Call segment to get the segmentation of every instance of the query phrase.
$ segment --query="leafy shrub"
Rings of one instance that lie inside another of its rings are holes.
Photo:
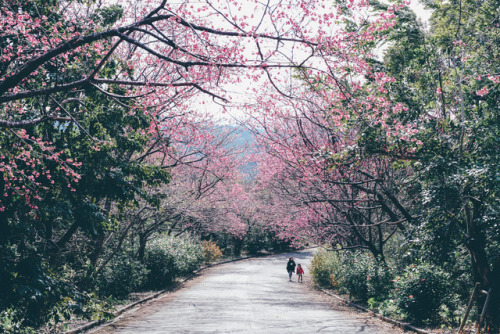
[[[169,249],[169,245],[162,239],[158,239],[150,243],[146,250],[144,259],[146,266],[149,271],[148,280],[148,286],[152,288],[161,288],[169,284],[171,284],[175,276],[174,257]]]
[[[340,254],[331,252],[321,251],[314,255],[311,265],[311,274],[316,284],[323,287],[330,287],[337,288],[340,292],[349,293],[351,297],[360,301],[367,302],[370,298],[372,306],[376,307],[376,305],[387,298],[392,291],[393,283],[393,275],[388,266],[375,260],[373,256],[367,252],[345,252]]]
[[[267,250],[271,248],[271,244],[272,242],[270,233],[263,227],[256,225],[250,227],[245,236],[244,242],[245,244],[245,249],[248,254],[257,254],[263,250]]]
[[[374,308],[376,307],[378,311],[378,313],[384,316],[389,317],[395,319],[401,320],[402,318],[401,310],[398,308],[396,303],[394,299],[388,299],[379,303],[377,302]]]
[[[115,307],[112,301],[108,300],[100,300],[95,293],[88,294],[84,292],[85,303],[81,311],[84,318],[94,320],[102,320],[106,321],[110,320],[114,317],[113,312],[115,311]]]
[[[148,271],[145,266],[140,261],[133,259],[130,254],[122,253],[112,259],[108,265],[104,268],[97,279],[97,287],[98,285],[100,295],[105,296],[122,297],[126,296],[132,291],[136,290],[144,284],[147,277]]]
[[[25,327],[22,323],[23,319],[20,319],[19,315],[17,310],[13,308],[9,308],[0,312],[0,333],[13,334],[28,334],[35,333],[34,329],[29,327]]]
[[[369,263],[367,274],[367,296],[369,299],[373,299],[376,303],[380,302],[388,298],[393,289],[393,274],[388,266],[373,259]]]
[[[175,238],[171,237],[172,242],[174,258],[174,265],[176,276],[183,276],[189,274],[191,274],[194,270],[198,269],[203,262],[203,251],[201,243],[196,239],[191,237],[187,237]]]
[[[350,297],[360,301],[365,302],[368,300],[368,269],[372,260],[366,253],[360,252],[345,252],[343,255],[342,264],[338,279],[339,283],[339,287],[343,291],[347,291]]]
[[[204,262],[216,262],[220,260],[222,256],[222,251],[215,241],[211,241],[213,240],[209,240],[207,241],[203,241],[202,244]]]
[[[49,329],[51,333],[65,332],[66,327],[64,322],[71,319],[86,320],[102,320],[107,321],[111,320],[114,316],[115,307],[110,299],[100,300],[96,293],[79,292],[71,297],[66,297],[49,310],[44,326],[41,332],[45,333]]]
[[[431,324],[435,324],[439,319],[439,310],[441,306],[447,298],[450,286],[448,274],[447,274],[439,268],[425,263],[408,266],[402,276],[395,278],[395,301],[397,305],[404,313],[408,319],[418,324],[425,322],[429,322]]]
[[[336,287],[337,285],[336,275],[339,271],[340,266],[340,262],[338,254],[322,250],[316,253],[315,253],[310,265],[310,273],[312,277],[315,284],[321,287],[329,288]]]
[[[203,261],[203,252],[201,244],[196,240],[190,237],[180,237],[162,236],[150,242],[146,248],[144,261],[145,260],[146,267],[149,271],[148,280],[148,286],[152,288],[162,288],[173,282],[175,278],[190,273],[199,267]]]
[[[376,260],[371,253],[362,251],[343,253],[342,263],[338,279],[338,285],[340,289],[349,293],[351,297],[363,302],[371,301],[370,308],[376,308],[378,304],[387,298],[391,293],[393,285],[393,275],[389,267],[382,262]]]

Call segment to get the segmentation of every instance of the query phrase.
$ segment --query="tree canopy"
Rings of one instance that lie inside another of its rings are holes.
[[[17,304],[25,326],[38,326],[68,300],[90,300],[88,293],[99,291],[99,280],[114,261],[129,258],[139,267],[148,261],[146,247],[161,236],[191,234],[206,240],[216,239],[238,254],[242,248],[276,247],[316,242],[338,250],[366,249],[378,263],[390,263],[399,251],[412,254],[403,261],[428,262],[464,279],[472,288],[477,281],[485,291],[493,291],[485,322],[492,332],[500,327],[496,313],[500,307],[499,152],[500,17],[498,0],[424,1],[433,16],[423,24],[405,2],[296,0],[282,1],[170,1],[4,0],[0,8],[0,196],[0,280],[5,283],[0,295],[0,312]],[[236,125],[220,124],[214,113],[236,111],[247,115]],[[252,144],[235,145],[242,129],[253,133]],[[478,299],[477,307],[484,305],[484,296]]]

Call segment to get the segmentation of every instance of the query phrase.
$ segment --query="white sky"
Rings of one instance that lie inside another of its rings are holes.
[[[428,22],[432,13],[432,10],[425,9],[423,4],[419,1],[415,0],[412,0],[410,6],[415,12],[417,16],[423,23],[427,25]]]
[[[234,118],[241,119],[244,115],[244,113],[236,109],[232,109],[230,113],[223,114],[222,109],[218,104],[213,103],[209,97],[202,98],[205,102],[202,106],[200,103],[202,110],[213,114],[223,122],[234,122]],[[417,16],[422,22],[426,27],[432,12],[433,11],[425,9],[423,4],[416,0],[412,0],[410,6],[414,11]],[[247,98],[246,85],[241,85],[244,87],[232,87],[232,91],[233,99],[241,98],[242,100]],[[383,48],[378,51],[383,53]]]
[[[230,115],[222,113],[222,107],[213,102],[210,96],[201,94],[199,98],[200,102],[192,105],[193,108],[203,112],[207,112],[212,114],[219,119],[231,122],[232,117],[239,118],[245,115],[236,109],[232,109]],[[417,0],[412,0],[410,6],[415,12],[418,18],[425,24],[430,19],[431,11],[425,9],[421,2]],[[238,98],[239,102],[248,98],[247,88],[251,85],[256,85],[253,83],[247,83],[249,84],[242,83],[240,86],[233,85],[230,89],[232,90],[231,95],[233,96],[233,100]],[[251,0],[240,0],[243,9],[240,13],[250,12],[254,11],[255,2]],[[184,2],[179,0],[167,2],[171,5],[180,4]],[[121,2],[120,0],[103,0],[109,3]],[[204,1],[196,2],[198,1],[187,1],[191,4],[196,5],[198,3],[203,3]],[[258,13],[255,13],[255,20],[259,17]],[[379,52],[383,52],[383,48],[378,51]],[[286,0],[282,2],[287,4]]]

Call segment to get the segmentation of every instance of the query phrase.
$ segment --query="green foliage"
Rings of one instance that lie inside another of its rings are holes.
[[[387,50],[384,65],[388,73],[396,79],[389,90],[393,100],[404,103],[409,111],[399,116],[402,121],[419,123],[420,130],[416,136],[423,144],[417,149],[419,181],[414,182],[421,191],[421,220],[413,233],[416,241],[413,248],[426,261],[438,266],[452,276],[452,290],[448,293],[447,317],[453,317],[459,307],[467,303],[467,296],[475,280],[498,289],[498,279],[487,279],[484,274],[493,271],[492,276],[498,277],[500,270],[495,264],[500,258],[500,237],[498,219],[498,207],[500,188],[500,176],[498,147],[500,142],[500,87],[498,83],[500,67],[500,23],[498,12],[499,0],[473,1],[450,1],[428,0],[424,3],[433,10],[428,31],[423,29],[408,9],[395,12],[399,20],[396,28],[388,38],[394,42]],[[493,320],[500,311],[500,303],[498,298],[489,311]],[[497,319],[488,324],[493,329],[500,330],[500,324]],[[415,305],[415,301],[407,300],[408,306]]]
[[[449,274],[445,273],[439,268],[423,262],[422,264],[414,265],[407,267],[404,273],[395,279],[395,301],[397,305],[404,313],[406,318],[418,324],[425,322],[432,324],[436,324],[440,319],[439,312],[441,307],[446,301],[450,294],[450,289]]]
[[[245,249],[248,254],[256,254],[264,250],[269,250],[271,247],[273,235],[266,229],[261,226],[255,225],[249,228],[246,235],[244,241],[245,245]]]
[[[374,303],[374,308],[372,309],[377,309],[379,314],[394,319],[403,319],[402,312],[398,307],[394,299],[388,299],[379,303],[377,302]]]
[[[340,270],[341,263],[339,257],[338,253],[329,252],[325,250],[321,250],[315,253],[310,265],[310,273],[313,280],[315,284],[321,287],[328,288],[337,287],[338,281],[337,281]]]
[[[149,242],[146,249],[144,261],[149,272],[148,279],[148,287],[155,288],[162,288],[172,283],[178,277],[192,273],[196,269],[203,263],[203,250],[200,242],[192,237],[175,237],[163,235]]]
[[[148,271],[145,266],[139,261],[134,259],[132,255],[124,252],[114,257],[102,271],[97,279],[97,286],[99,290],[99,294],[103,296],[111,296],[119,298],[127,296],[130,292],[138,290],[144,284],[148,274]]]
[[[392,289],[392,283],[393,275],[388,266],[375,260],[372,255],[367,252],[329,252],[322,250],[314,255],[311,265],[310,271],[314,281],[318,286],[329,288],[335,288],[342,292],[349,293],[351,297],[365,303],[370,299],[374,305],[386,299]]]
[[[339,274],[339,287],[343,290],[348,292],[351,298],[353,298],[362,302],[366,302],[369,297],[369,270],[372,265],[374,260],[372,256],[364,252],[343,252],[342,265]],[[373,278],[375,283],[379,278]]]
[[[70,303],[66,306],[72,308],[76,307],[81,308],[82,314],[86,319],[97,320],[101,320],[108,321],[114,317],[113,313],[115,309],[113,305],[110,301],[106,300],[102,300],[98,298],[95,294],[85,294],[85,303],[80,305]]]
[[[88,294],[90,293],[78,293],[71,297],[67,297],[63,298],[49,310],[45,323],[45,328],[50,327],[51,331],[55,332],[59,332],[58,328],[65,322],[73,318],[76,318],[84,320],[109,320],[114,317],[113,312],[115,309],[113,305],[107,300],[100,300],[96,294]]]
[[[121,5],[112,5],[107,7],[99,8],[96,12],[92,17],[92,19],[99,22],[103,25],[106,26],[110,26],[114,23],[116,22],[123,17],[123,13],[124,11]]]
[[[17,246],[0,246],[1,262],[5,261],[7,265],[0,270],[2,278],[2,291],[0,294],[0,310],[6,311],[15,306],[16,316],[23,319],[23,325],[36,327],[48,319],[47,310],[55,305],[66,296],[75,296],[75,291],[71,285],[55,277],[50,272],[36,248],[29,244],[24,244],[24,248]]]
[[[18,313],[20,312],[15,308],[9,308],[0,312],[0,332],[7,334],[30,334],[35,333],[35,329],[23,325],[23,319],[20,319]]]
[[[340,253],[321,250],[315,254],[310,266],[310,272],[315,283],[319,286],[326,288],[334,288],[341,293],[348,293],[351,297],[359,302],[367,304],[370,309],[376,310],[383,315],[401,319],[405,319],[417,324],[426,324],[435,325],[444,319],[452,324],[457,315],[457,310],[460,303],[458,290],[464,288],[462,284],[450,281],[450,276],[440,268],[427,263],[408,265],[397,279],[388,266],[375,260],[370,253],[361,251],[345,251]]]
[[[376,302],[380,302],[386,299],[390,294],[392,290],[393,286],[393,280],[394,276],[392,271],[386,264],[371,260],[369,264],[367,272],[367,294],[368,298],[373,300]]]

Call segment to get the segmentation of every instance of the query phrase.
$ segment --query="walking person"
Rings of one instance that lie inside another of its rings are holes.
[[[296,273],[298,276],[298,282],[303,282],[303,277],[304,271],[301,265],[302,264],[298,264],[297,266],[297,270]]]
[[[292,279],[292,275],[295,271],[296,264],[293,259],[293,257],[290,257],[286,267],[289,275],[289,280],[291,283]]]

